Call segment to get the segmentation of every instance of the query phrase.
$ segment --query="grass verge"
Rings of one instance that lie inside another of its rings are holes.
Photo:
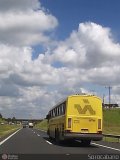
[[[120,135],[120,109],[104,109],[103,112],[103,133],[108,134],[113,134]]]
[[[20,126],[12,125],[4,124],[6,125],[0,125],[0,138],[1,138],[11,133],[20,128]]]
[[[35,128],[41,129],[47,131],[48,125],[47,124],[47,120],[45,118],[44,120],[37,124],[36,124]]]
[[[120,135],[120,109],[104,109],[103,112],[103,133],[106,134]],[[113,142],[120,142],[120,140],[117,138],[108,137],[104,137],[103,139],[104,141]]]

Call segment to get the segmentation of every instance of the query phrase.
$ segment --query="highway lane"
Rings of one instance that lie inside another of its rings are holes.
[[[34,130],[27,128],[23,128],[25,129],[22,129],[16,134],[4,143],[1,145],[0,149],[0,153],[5,153],[9,154],[13,153],[20,154],[35,154],[54,153],[54,148],[50,147],[51,146],[47,143],[46,142],[41,136],[38,136]],[[58,153],[60,153],[57,150],[55,151]]]
[[[110,143],[101,141],[97,142],[91,142],[93,143],[89,146],[83,146],[80,142],[80,141],[67,142],[59,145],[54,142],[55,141],[50,140],[44,131],[39,131],[41,130],[34,129],[35,133],[37,134],[41,134],[41,137],[45,139],[45,141],[49,142],[49,144],[57,148],[61,149],[62,152],[60,153],[68,154],[66,153],[75,154],[99,154],[97,153],[102,154],[112,154],[110,153],[116,154],[120,154],[120,143]]]
[[[46,132],[35,129],[27,128],[23,128],[25,129],[22,129],[9,139],[7,141],[0,145],[0,154],[6,153],[9,154],[62,154],[66,155],[77,154],[120,154],[120,143],[116,143],[98,142],[91,142],[93,143],[89,146],[84,146],[78,141],[76,141],[68,143],[64,143],[60,145],[57,144],[53,141],[49,140],[48,136],[47,136]]]

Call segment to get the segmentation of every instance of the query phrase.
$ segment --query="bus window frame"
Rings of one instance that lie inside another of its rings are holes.
[[[58,105],[54,107],[49,111],[48,115],[46,115],[46,119],[48,119],[48,120],[53,118],[56,117],[63,115],[67,114],[66,113],[66,111],[67,107],[66,109],[67,104],[66,106],[67,101],[66,100],[64,101]]]

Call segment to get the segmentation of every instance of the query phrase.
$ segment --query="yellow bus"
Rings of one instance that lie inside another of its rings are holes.
[[[90,145],[91,140],[97,141],[102,140],[102,101],[99,97],[92,95],[72,95],[70,96],[69,96],[64,100],[56,105],[51,109],[46,117],[48,120],[48,132],[47,132],[50,138],[54,138],[57,142],[65,140],[76,139],[82,140],[81,141],[82,143]]]

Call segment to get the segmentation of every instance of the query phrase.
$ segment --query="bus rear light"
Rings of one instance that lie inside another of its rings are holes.
[[[65,133],[70,133],[72,131],[70,130],[65,130]]]
[[[68,128],[71,128],[72,124],[72,119],[70,118],[68,118]]]
[[[101,119],[98,119],[98,129],[101,129]]]
[[[102,134],[102,131],[99,131],[96,133],[101,134]]]

